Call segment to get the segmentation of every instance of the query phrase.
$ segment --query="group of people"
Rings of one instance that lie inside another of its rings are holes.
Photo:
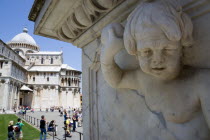
[[[55,132],[56,130],[55,120],[52,120],[49,124],[49,125],[50,126],[46,126],[47,123],[44,115],[41,116],[40,125],[40,132],[41,130],[40,135],[40,140],[46,140],[47,132],[48,131]],[[47,127],[47,129],[45,128]]]
[[[81,126],[82,116],[82,115],[81,111],[75,110],[77,109],[72,110],[72,116],[71,114],[71,110],[70,109],[67,114],[67,110],[65,108],[63,112],[61,110],[60,113],[65,115],[63,115],[64,117],[64,127],[66,131],[66,134],[64,135],[71,137],[71,135],[72,137],[71,132],[75,132],[76,131],[76,127],[79,126]],[[71,115],[72,117],[70,117]]]
[[[23,121],[19,118],[18,118],[17,122],[14,126],[14,121],[10,121],[8,127],[8,140],[22,140],[23,138],[23,134],[22,127],[25,125],[21,122]],[[47,132],[48,131],[54,132],[55,130],[56,132],[55,121],[56,120],[52,120],[49,124],[49,126],[47,126],[46,125],[47,123],[45,118],[43,114],[41,117],[40,124],[40,140],[46,140]],[[46,126],[47,128],[47,129],[46,131]]]
[[[22,128],[24,125],[22,122],[22,121],[19,117],[17,121],[18,121],[14,126],[14,121],[10,121],[8,127],[8,140],[22,140],[23,136],[23,133]]]
[[[59,112],[63,114],[61,115],[64,116],[64,120],[65,136],[70,137],[72,136],[71,133],[72,132],[76,131],[76,128],[77,126],[80,127],[82,123],[82,112],[78,110],[74,109],[72,110],[68,110],[68,112],[65,108],[64,110],[59,109]],[[23,136],[23,133],[22,128],[24,125],[21,120],[22,119],[18,118],[17,122],[14,126],[14,122],[12,121],[9,122],[8,129],[8,140],[22,140]],[[47,123],[44,115],[41,116],[40,125],[40,140],[46,140],[47,132],[48,131],[55,132],[56,130],[55,120],[52,120],[47,127]],[[26,114],[27,110],[26,108],[19,108],[21,114]],[[31,109],[32,112],[35,112],[33,111],[35,110]]]
[[[22,106],[18,107],[18,113],[24,115],[26,115],[27,111],[32,111],[30,112],[34,113],[34,108],[28,107],[29,106],[23,107],[25,106]],[[16,113],[16,109],[14,109],[15,114]]]

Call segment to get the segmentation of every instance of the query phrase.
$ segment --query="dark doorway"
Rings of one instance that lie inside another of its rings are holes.
[[[19,105],[22,106],[22,98],[20,98]]]

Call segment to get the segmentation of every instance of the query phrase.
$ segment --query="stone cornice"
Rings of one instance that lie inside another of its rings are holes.
[[[126,0],[99,0],[82,0],[81,5],[80,5],[71,13],[67,19],[58,30],[57,32],[59,39],[69,41],[67,42],[72,42],[75,40],[83,33],[95,23],[98,21],[105,15],[113,9],[122,2]]]
[[[30,12],[28,18],[30,21],[35,21],[39,14],[45,2],[45,0],[35,0]]]
[[[79,47],[82,47],[90,42],[96,38],[100,36],[100,30],[115,19],[120,20],[128,15],[129,12],[131,12],[138,0],[70,0],[72,1],[66,0],[59,1],[55,0],[48,0],[50,1],[45,1],[44,5],[41,10],[35,21],[35,34],[63,41],[71,43]],[[87,39],[87,33],[89,38],[91,35],[91,40]],[[116,15],[116,13],[121,15]],[[114,9],[118,9],[117,11]],[[113,15],[109,13],[115,14]],[[106,17],[106,19],[103,18]]]
[[[101,30],[107,25],[114,22],[124,22],[127,17],[133,10],[138,4],[142,0],[70,0],[64,0],[60,1],[56,0],[50,0],[46,1],[38,17],[35,22],[35,34],[71,43],[77,47],[81,48],[97,38],[100,38]],[[198,1],[196,0],[187,0],[182,2],[183,8],[185,12],[189,14],[192,19],[195,19],[209,12],[208,5],[210,1],[202,0]]]

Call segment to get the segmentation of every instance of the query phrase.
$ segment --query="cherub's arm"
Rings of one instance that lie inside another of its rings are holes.
[[[124,30],[122,26],[122,25],[115,23],[106,27],[102,32],[102,37],[101,37],[103,48],[102,47],[101,60],[101,66],[104,77],[108,84],[114,88],[125,88],[136,89],[138,88],[137,75],[138,72],[136,71],[122,71],[119,67],[115,62],[114,60],[114,56],[122,49],[124,48],[123,38],[122,38]]]
[[[208,91],[204,92],[200,91],[202,92],[200,95],[200,99],[203,115],[204,113],[204,116],[209,128],[210,128],[210,93]]]

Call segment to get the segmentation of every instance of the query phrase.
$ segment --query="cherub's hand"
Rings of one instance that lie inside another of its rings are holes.
[[[124,29],[122,25],[118,23],[113,23],[109,25],[103,29],[101,37],[101,41],[103,46],[102,51],[102,61],[105,61],[106,64],[107,60],[107,59],[112,58],[114,57],[116,53],[117,53],[122,49],[124,48],[123,37],[123,35]]]

